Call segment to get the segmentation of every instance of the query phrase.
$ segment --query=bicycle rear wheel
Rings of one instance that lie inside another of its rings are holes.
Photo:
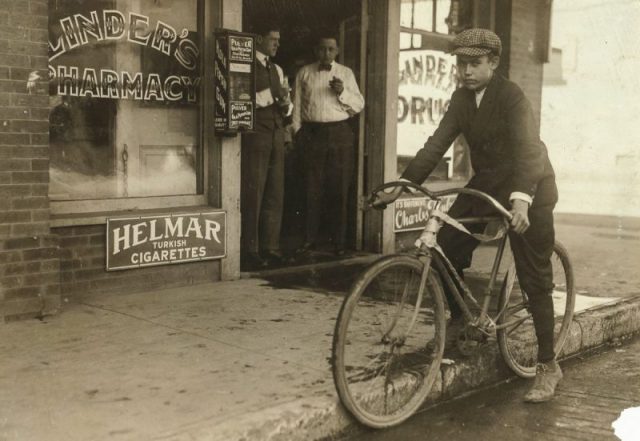
[[[358,421],[370,427],[379,428],[389,427],[400,423],[412,415],[425,400],[437,376],[444,348],[445,319],[443,291],[435,269],[430,269],[422,295],[418,292],[424,265],[416,257],[397,255],[384,258],[374,263],[356,280],[342,306],[335,328],[333,343],[332,366],[334,382],[339,396],[343,404]],[[435,344],[426,346],[430,340]]]
[[[506,311],[497,319],[497,325],[512,324],[497,331],[497,337],[501,353],[507,365],[519,376],[526,378],[534,377],[536,373],[537,353],[536,335],[531,314],[528,310],[529,300],[527,294],[521,288],[518,282],[514,264],[507,272],[498,301],[499,312],[506,307]],[[555,318],[554,337],[554,350],[559,358],[570,327],[573,316],[575,304],[575,297],[573,271],[567,251],[560,243],[556,242],[551,259],[553,270],[553,277],[554,289],[552,294],[554,305]]]

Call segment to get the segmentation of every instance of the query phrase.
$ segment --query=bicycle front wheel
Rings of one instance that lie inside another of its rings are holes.
[[[526,378],[534,377],[536,373],[537,353],[536,335],[531,314],[528,309],[529,299],[526,292],[522,290],[518,282],[514,265],[507,272],[498,300],[499,310],[505,309],[504,313],[499,316],[497,322],[498,327],[497,336],[500,350],[507,365],[519,376]],[[559,358],[570,327],[573,316],[575,304],[574,278],[572,268],[567,251],[560,243],[556,242],[551,259],[554,289],[552,294],[554,306],[554,351]]]
[[[379,428],[389,427],[400,423],[412,415],[425,400],[436,379],[444,348],[445,319],[443,293],[439,278],[433,267],[429,270],[424,289],[420,293],[420,287],[424,264],[415,257],[396,255],[384,258],[374,263],[356,280],[342,306],[336,324],[333,341],[332,365],[334,382],[339,396],[343,404],[358,421],[370,427]]]

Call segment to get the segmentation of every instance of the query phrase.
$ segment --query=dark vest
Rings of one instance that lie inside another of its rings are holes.
[[[260,91],[270,87],[273,96],[277,101],[285,97],[285,92],[280,84],[280,79],[275,65],[272,63],[269,70],[260,62],[257,59],[255,63],[256,75],[256,91]],[[275,103],[270,106],[256,109],[256,116],[255,125],[258,130],[261,128],[267,129],[271,129],[275,127],[283,127],[283,117],[278,105]]]

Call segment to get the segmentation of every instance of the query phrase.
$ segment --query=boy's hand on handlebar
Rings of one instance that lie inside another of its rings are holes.
[[[530,226],[530,222],[528,216],[529,203],[523,200],[517,199],[512,200],[512,207],[511,212],[513,216],[511,220],[511,226],[515,232],[519,234],[523,234]]]
[[[371,202],[371,207],[378,209],[384,209],[388,204],[392,203],[399,197],[403,190],[402,187],[396,187],[390,192],[379,192],[373,195]]]

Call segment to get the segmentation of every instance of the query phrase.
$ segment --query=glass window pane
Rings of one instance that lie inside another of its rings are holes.
[[[67,200],[196,194],[198,189],[198,174],[201,148],[199,118],[201,71],[200,57],[202,32],[199,25],[197,0],[49,0],[50,81],[50,115],[51,173],[50,194],[51,200]]]
[[[433,31],[433,24],[434,0],[402,0],[401,5],[401,26],[409,28],[413,28],[428,31]]]
[[[433,26],[434,0],[415,0],[415,4],[413,17],[414,21],[414,28],[423,30],[428,31],[433,31]]]
[[[409,33],[405,32],[401,32],[400,35],[400,48],[401,50],[410,49],[412,46],[412,41],[413,41],[412,37],[413,35]]]
[[[409,28],[412,27],[412,22],[413,4],[415,0],[401,0],[401,21],[400,26]]]
[[[436,27],[435,32],[445,34],[449,34],[449,26],[447,22],[450,13],[451,5],[451,0],[437,0],[436,7]]]
[[[400,50],[400,73],[398,103],[397,149],[398,159],[398,173],[402,172],[408,163],[434,132],[448,107],[452,93],[457,88],[457,71],[454,56],[441,51],[430,49]],[[464,147],[458,146],[449,150],[441,163],[431,176],[433,178],[449,179],[466,175],[467,171],[458,167],[466,167]]]

